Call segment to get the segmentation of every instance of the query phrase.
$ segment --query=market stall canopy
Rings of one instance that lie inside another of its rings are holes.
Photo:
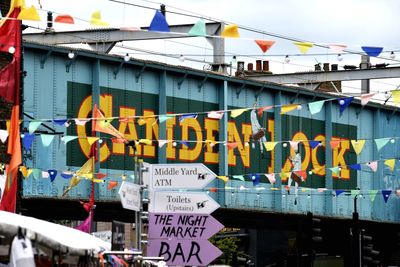
[[[110,250],[112,245],[87,233],[69,227],[30,217],[2,211],[0,211],[0,234],[8,236],[14,236],[18,233],[18,228],[21,227],[28,238],[41,244],[56,250],[66,253],[77,255],[85,255],[89,253],[96,253],[105,250]]]

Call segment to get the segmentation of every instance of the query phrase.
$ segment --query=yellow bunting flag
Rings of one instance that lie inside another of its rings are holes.
[[[393,90],[392,92],[391,90],[392,97],[395,104],[399,104],[400,102],[400,90]]]
[[[366,140],[351,140],[351,145],[352,143],[353,148],[357,155],[360,154],[365,144]]]
[[[293,110],[298,109],[296,108],[300,105],[296,104],[288,104],[290,105],[285,105],[281,107],[281,110],[280,114],[282,115]]]
[[[280,175],[282,181],[285,181],[290,177],[291,173],[292,172],[281,172]]]
[[[19,170],[22,174],[24,178],[28,178],[29,176],[32,172],[32,170],[27,168],[26,166],[21,166],[20,165]]]
[[[139,144],[151,145],[152,144],[152,140],[146,139],[139,139]]]
[[[17,18],[17,19],[22,20],[40,21],[41,21],[41,19],[35,7],[33,5],[29,8],[22,9]]]
[[[108,26],[109,24],[101,19],[101,12],[98,10],[96,10],[96,11],[92,13],[90,21],[90,24],[94,26]]]
[[[235,24],[225,25],[224,29],[221,34],[222,37],[237,38],[241,37],[240,36],[238,30],[238,26]]]
[[[223,180],[225,183],[228,182],[229,178],[226,176],[217,176],[217,178]]]
[[[240,115],[247,110],[249,109],[246,108],[242,108],[244,109],[236,109],[231,111],[231,117],[234,118],[238,117]]]
[[[100,139],[99,137],[87,137],[87,140],[90,146],[94,144],[94,143]]]
[[[293,44],[297,46],[301,53],[306,54],[311,47],[313,47],[313,44],[309,42],[293,42]]]
[[[275,149],[274,148],[278,142],[263,142],[264,146],[265,147],[267,151],[271,151]]]
[[[389,159],[385,161],[384,164],[388,166],[392,172],[394,171],[395,163],[395,159]]]

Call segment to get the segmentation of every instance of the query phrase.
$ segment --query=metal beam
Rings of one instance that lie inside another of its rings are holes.
[[[299,73],[282,74],[266,75],[248,75],[245,77],[255,80],[265,82],[271,82],[281,84],[295,84],[314,83],[318,83],[332,81],[345,81],[356,80],[375,79],[398,78],[400,77],[400,67],[392,67],[388,68],[368,69],[347,70],[331,71],[318,71]]]
[[[169,26],[171,32],[159,32],[147,31],[147,27],[143,27],[139,29],[123,28],[115,28],[97,29],[77,31],[54,32],[32,33],[23,34],[23,40],[26,41],[51,45],[85,43],[91,44],[112,43],[123,41],[149,40],[156,39],[182,38],[197,37],[187,34],[194,24],[186,24],[184,25],[173,25]],[[221,23],[206,23],[206,30],[208,35],[215,35],[221,28]]]

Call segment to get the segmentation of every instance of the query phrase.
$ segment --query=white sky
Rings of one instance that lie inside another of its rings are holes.
[[[400,8],[400,0],[337,0],[333,1],[313,0],[202,0],[164,0],[167,10],[177,11],[174,7],[217,19],[242,25],[264,31],[287,36],[316,43],[330,44],[335,43],[347,45],[350,50],[361,51],[361,46],[382,46],[386,52],[381,54],[386,60],[371,58],[371,64],[384,63],[399,64],[399,62],[389,60],[389,51],[399,51],[396,59],[400,61],[400,27],[398,27],[398,12]],[[240,30],[241,39],[226,40],[226,52],[238,55],[238,60],[255,63],[255,57],[244,57],[239,55],[256,55],[265,60],[270,60],[271,71],[275,73],[312,70],[317,62],[327,62],[342,65],[359,65],[360,56],[348,55],[343,56],[343,61],[338,62],[336,55],[328,56],[332,51],[314,47],[309,50],[310,54],[318,53],[323,55],[313,56],[291,57],[290,64],[284,64],[284,56],[272,56],[274,55],[299,54],[298,48],[289,41],[266,35]],[[68,14],[77,19],[89,20],[92,13],[96,10],[100,10],[104,21],[109,22],[113,27],[126,26],[149,26],[155,11],[116,3],[106,0],[40,0],[43,10],[50,10],[56,13]],[[134,47],[151,50],[161,53],[176,54],[198,54],[188,57],[209,61],[212,51],[206,49],[211,47],[204,38],[193,38],[191,39],[174,39],[170,40],[138,42],[125,44]],[[371,82],[371,91],[393,90],[400,82],[395,78]],[[167,13],[168,24],[195,23],[198,19]],[[276,41],[275,45],[264,55],[252,39],[267,39]],[[76,20],[76,25],[55,24],[56,30],[72,30],[92,27],[87,22]],[[168,63],[200,67],[205,64],[195,64],[187,60],[181,62],[175,59],[147,56],[143,57]],[[158,1],[150,2],[139,0],[119,0],[123,2],[158,8]],[[45,28],[45,12],[40,12],[43,22],[30,24]],[[28,6],[33,4],[39,9],[39,0],[25,0]],[[129,51],[131,56],[144,58],[134,51]],[[346,85],[358,87],[360,82],[351,82]],[[195,45],[207,48],[194,48],[180,43]],[[228,64],[231,57],[227,56],[226,60]]]

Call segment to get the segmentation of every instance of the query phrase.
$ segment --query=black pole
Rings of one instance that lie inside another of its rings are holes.
[[[352,231],[353,239],[353,244],[352,248],[353,253],[352,254],[354,255],[353,260],[354,267],[360,267],[361,265],[361,255],[360,238],[359,219],[359,215],[357,211],[357,199],[358,195],[357,194],[354,198],[354,203],[353,222],[353,227]]]

